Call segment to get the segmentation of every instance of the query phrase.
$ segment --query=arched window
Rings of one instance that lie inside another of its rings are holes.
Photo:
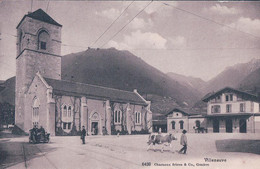
[[[66,104],[63,108],[63,117],[67,117],[67,107]]]
[[[33,103],[32,109],[33,107],[32,114],[32,122],[33,126],[37,126],[38,128],[39,122],[39,102],[37,98],[34,98]]]
[[[69,106],[68,109],[68,117],[71,117],[71,106]]]
[[[114,118],[114,122],[117,123],[117,111],[115,111]]]
[[[49,39],[49,35],[45,30],[41,30],[38,35],[38,49],[41,50],[47,50],[48,46]]]
[[[140,112],[136,112],[135,115],[135,123],[137,124],[141,124],[141,113]]]
[[[66,105],[64,105],[62,109],[62,117],[63,129],[67,132],[69,132],[71,129],[71,125],[73,120],[72,117],[73,116],[72,111],[72,106]]]
[[[172,121],[171,123],[172,125],[172,129],[175,129],[175,121]]]
[[[119,111],[115,111],[114,116],[114,123],[116,124],[120,124],[121,122],[121,111],[117,110]]]
[[[200,122],[201,121],[197,120],[195,122],[197,128],[200,128]]]
[[[184,121],[180,121],[179,124],[180,122],[180,129],[184,129],[183,128]]]

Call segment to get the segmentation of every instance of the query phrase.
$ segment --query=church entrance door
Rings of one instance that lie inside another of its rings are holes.
[[[98,135],[98,122],[92,122],[91,127],[91,131],[92,135]]]

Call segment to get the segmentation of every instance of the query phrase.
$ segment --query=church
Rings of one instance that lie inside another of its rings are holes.
[[[75,135],[85,126],[86,130],[89,135],[115,134],[124,132],[130,134],[134,132],[147,132],[152,129],[152,113],[150,110],[150,102],[145,100],[136,90],[131,92],[93,85],[61,80],[61,33],[62,25],[58,23],[46,13],[41,8],[31,13],[26,14],[19,23],[17,27],[17,52],[16,63],[15,116],[15,124],[24,131],[27,132],[34,126],[42,126],[52,135]]]

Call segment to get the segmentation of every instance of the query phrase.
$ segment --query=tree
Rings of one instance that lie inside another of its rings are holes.
[[[75,121],[76,113],[79,113],[79,132],[81,129],[81,121],[80,117],[81,119],[80,112],[80,102],[81,104],[80,99],[79,97],[72,96],[71,95],[70,100],[73,106],[73,116],[72,129],[71,133],[72,135],[76,135],[77,133],[77,131]],[[77,105],[77,100],[79,101]]]
[[[122,113],[121,120],[121,127],[122,131],[127,131],[126,118],[127,105],[124,109],[124,105],[122,103],[121,105],[120,103],[119,108]]]
[[[62,111],[61,100],[62,96],[60,96],[54,95],[55,105],[55,126],[56,130],[55,131],[57,135],[63,135],[63,131],[61,125],[62,127],[62,118],[61,120],[62,115]]]
[[[111,101],[110,103],[111,111],[111,120],[110,125],[111,123],[111,134],[116,134],[115,126],[114,121],[114,113],[115,103]]]
[[[12,105],[8,103],[4,102],[5,103],[0,103],[0,126],[3,125],[14,124],[15,120],[15,106]]]

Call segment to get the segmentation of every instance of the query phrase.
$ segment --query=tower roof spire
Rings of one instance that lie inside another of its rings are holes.
[[[26,17],[28,17],[38,20],[51,24],[56,25],[62,27],[62,25],[57,22],[46,13],[41,9],[39,9],[35,11],[24,16],[16,28],[20,27],[19,26],[25,18]]]

